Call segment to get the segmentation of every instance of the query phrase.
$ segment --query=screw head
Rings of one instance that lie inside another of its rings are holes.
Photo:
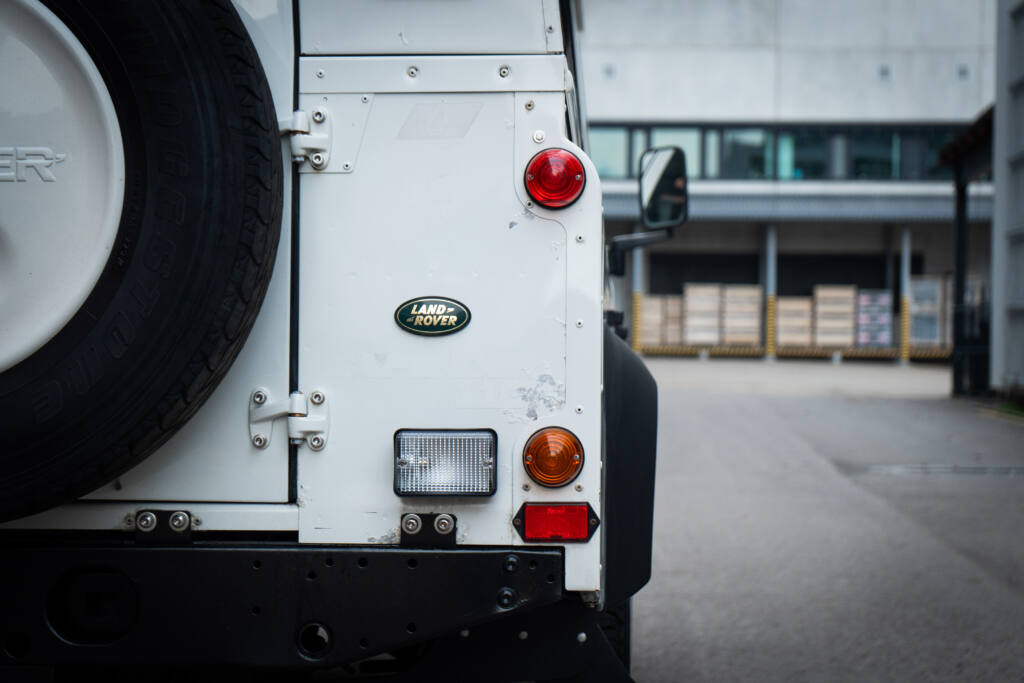
[[[515,590],[511,588],[505,587],[499,590],[496,601],[499,607],[505,609],[509,609],[515,606],[518,602],[518,596]]]
[[[315,451],[318,451],[324,448],[325,444],[325,440],[323,436],[319,434],[314,434],[309,438],[308,442],[311,449]]]
[[[353,165],[349,162],[344,162],[343,165],[343,169],[346,170],[351,170],[352,166]]]
[[[576,484],[575,487],[574,487],[577,492],[581,492],[583,491],[583,487],[582,484]]]
[[[503,562],[503,567],[506,572],[512,573],[518,570],[519,566],[519,558],[515,555],[507,555]]]
[[[546,138],[546,133],[542,130],[538,130],[533,133],[533,139],[537,144],[543,143]]]
[[[510,74],[510,67],[506,65],[502,65],[499,69],[499,76],[502,78],[507,78]]]
[[[313,121],[317,123],[322,123],[326,118],[326,114],[323,109],[318,109],[313,112],[312,117]]]
[[[316,77],[319,78],[323,78],[325,74],[324,70],[319,68],[316,72]]]
[[[576,414],[582,414],[583,412],[583,405],[579,405],[574,409]]]
[[[584,320],[577,320],[576,323],[576,327],[578,328],[582,328],[584,324],[583,321]]]
[[[323,404],[325,400],[325,396],[323,392],[318,390],[311,393],[310,400],[313,404],[318,405]]]
[[[190,517],[188,513],[183,511],[177,511],[172,513],[169,519],[169,524],[171,529],[176,532],[184,532],[190,525]]]
[[[266,448],[268,444],[268,440],[266,436],[262,434],[257,434],[252,437],[252,443],[256,448],[261,449]]]
[[[253,393],[252,398],[252,402],[257,405],[262,405],[266,402],[267,398],[267,394],[262,390],[258,390]]]
[[[577,634],[576,638],[578,642],[582,644],[586,642],[588,638],[587,634],[585,632],[581,632]]]
[[[407,70],[407,74],[410,78],[414,78],[418,76],[419,71],[418,67],[414,66],[410,66]]]
[[[368,103],[369,102],[369,98],[367,95],[363,95],[360,100],[364,103]]]
[[[535,104],[533,100],[529,100],[524,104],[525,109],[528,111],[534,110]]]
[[[150,532],[154,530],[157,524],[157,520],[156,516],[153,512],[147,511],[139,514],[136,519],[136,527],[139,531],[146,532]]]
[[[581,234],[577,234],[575,238],[577,243],[582,243],[584,240],[584,236]]]
[[[418,514],[410,513],[403,516],[401,522],[402,529],[406,534],[413,535],[418,534],[422,528],[422,520]]]
[[[529,636],[528,632],[524,630],[525,631],[520,631],[518,634],[518,638],[521,640],[526,640]]]
[[[317,152],[310,156],[310,162],[312,166],[316,169],[322,169],[325,165],[325,156],[321,153]]]
[[[455,524],[454,518],[448,514],[439,514],[434,521],[434,527],[436,532],[443,535],[449,534],[453,531]]]

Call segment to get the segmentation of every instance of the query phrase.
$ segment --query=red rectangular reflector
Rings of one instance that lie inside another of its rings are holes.
[[[523,510],[523,536],[525,541],[586,541],[590,536],[589,507],[585,502],[581,504],[525,504]]]

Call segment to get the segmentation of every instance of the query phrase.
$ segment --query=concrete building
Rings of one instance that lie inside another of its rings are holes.
[[[768,294],[807,296],[817,284],[846,284],[892,291],[898,307],[912,276],[949,277],[953,267],[952,226],[954,203],[950,169],[938,165],[938,151],[994,100],[996,0],[746,0],[699,2],[644,0],[585,0],[582,47],[592,155],[602,175],[608,236],[633,231],[638,217],[635,177],[640,154],[649,146],[673,144],[686,150],[691,179],[691,219],[671,240],[634,253],[627,276],[615,289],[616,305],[629,313],[634,291],[678,295],[684,282],[760,283]],[[986,291],[991,271],[992,185],[983,181],[970,186],[968,279]]]
[[[993,272],[991,386],[1000,391],[1024,391],[1024,3],[1020,0],[998,0],[998,52],[996,72],[996,104],[993,158],[996,200],[993,222],[992,256]]]

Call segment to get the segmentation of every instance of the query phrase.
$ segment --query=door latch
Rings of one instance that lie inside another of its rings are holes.
[[[273,437],[274,423],[283,417],[286,421],[288,439],[291,444],[306,444],[312,451],[320,451],[326,446],[329,428],[328,402],[324,391],[315,390],[307,396],[301,392],[293,392],[285,398],[274,400],[266,388],[257,388],[251,393],[249,401],[249,421],[250,441],[256,449],[268,449]]]

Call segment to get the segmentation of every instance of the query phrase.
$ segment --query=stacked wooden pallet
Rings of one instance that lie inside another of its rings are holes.
[[[762,315],[762,288],[758,285],[727,285],[722,288],[722,342],[727,345],[759,345],[761,340]]]
[[[811,297],[778,297],[776,305],[776,343],[781,346],[808,347],[812,345],[813,313],[813,306]]]
[[[857,288],[851,285],[816,285],[814,289],[814,345],[820,347],[849,347],[854,345]]]
[[[910,294],[910,343],[916,346],[940,346],[944,343],[946,328],[947,297],[942,277],[918,277],[911,279]]]
[[[639,344],[652,346],[661,345],[662,327],[664,317],[665,297],[660,295],[643,295],[640,300],[640,315]]]
[[[683,297],[679,295],[664,296],[664,318],[662,328],[662,345],[677,346],[683,344],[683,319],[684,315]]]
[[[887,290],[860,290],[857,297],[857,347],[888,347],[893,345],[892,330],[892,294]]]
[[[685,283],[684,288],[683,343],[687,345],[700,346],[718,345],[721,340],[721,306],[722,286],[717,284],[707,284]]]

